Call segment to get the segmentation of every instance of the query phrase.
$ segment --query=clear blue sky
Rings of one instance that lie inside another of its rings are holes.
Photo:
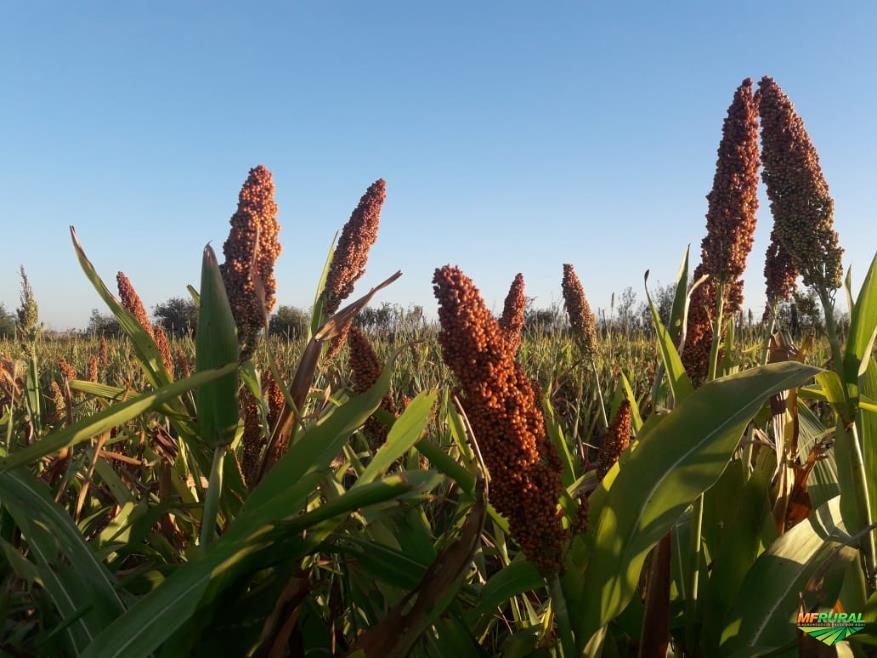
[[[5,248],[0,271],[0,303],[17,306],[17,266],[24,263],[50,328],[82,327],[100,301],[78,268],[65,227],[74,223],[94,264],[110,284],[117,269],[127,272],[148,305],[185,293],[186,283],[198,283],[201,247],[208,241],[221,248],[239,189],[250,167],[264,162],[276,175],[284,251],[277,265],[280,303],[308,305],[329,243],[369,183],[386,177],[389,191],[379,236],[359,291],[399,268],[406,274],[378,300],[423,304],[432,315],[431,270],[450,261],[463,267],[497,310],[515,273],[521,271],[539,306],[560,298],[561,263],[575,263],[593,306],[607,307],[611,293],[632,285],[642,299],[642,272],[650,267],[654,283],[670,281],[686,243],[698,249],[723,118],[735,88],[745,76],[773,75],[795,102],[817,147],[834,197],[845,260],[861,278],[877,246],[877,38],[877,5],[871,2],[778,1],[702,2],[333,2],[236,3],[6,3],[0,11],[0,221]],[[771,216],[764,199],[745,289],[747,304],[760,308],[763,302],[762,266]]]

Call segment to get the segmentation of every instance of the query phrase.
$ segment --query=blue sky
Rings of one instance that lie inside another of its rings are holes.
[[[107,281],[124,269],[150,307],[198,282],[201,248],[208,241],[221,248],[241,185],[250,167],[263,162],[275,173],[284,251],[277,265],[280,303],[308,305],[331,238],[373,179],[386,177],[389,189],[379,237],[358,292],[400,268],[406,274],[378,300],[422,304],[433,314],[431,271],[448,261],[462,266],[497,310],[515,273],[524,272],[528,293],[542,306],[560,298],[561,263],[574,262],[594,307],[608,307],[610,293],[632,285],[642,299],[642,273],[651,268],[653,281],[669,282],[687,243],[698,249],[723,118],[736,86],[747,76],[773,75],[795,102],[819,151],[836,204],[836,225],[859,282],[877,246],[877,121],[877,5],[869,2],[425,2],[337,2],[233,3],[7,3],[0,11],[0,223],[6,247],[0,268],[0,300],[9,310],[17,305],[17,266],[24,263],[50,328],[82,327],[100,301],[77,266],[66,229],[73,223],[92,261]],[[763,302],[762,265],[771,222],[764,198],[746,280],[746,303],[760,309]]]

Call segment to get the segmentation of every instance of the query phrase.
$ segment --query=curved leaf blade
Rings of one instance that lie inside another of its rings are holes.
[[[646,428],[606,493],[606,498],[593,529],[593,550],[584,576],[583,611],[576,635],[580,643],[586,642],[592,634],[624,610],[635,591],[642,565],[649,550],[663,537],[691,503],[719,479],[736,447],[747,424],[771,395],[806,382],[820,370],[791,361],[765,366],[709,382],[686,398],[658,424]]]

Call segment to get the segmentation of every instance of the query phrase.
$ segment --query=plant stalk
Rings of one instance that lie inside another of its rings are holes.
[[[223,444],[215,447],[203,510],[200,538],[200,546],[205,549],[211,542],[215,534],[216,522],[219,509],[219,503],[223,481],[223,465],[228,446]]]
[[[700,495],[694,505],[691,521],[691,538],[692,572],[686,604],[688,620],[687,647],[689,655],[696,655],[697,639],[695,629],[695,624],[699,594],[699,581],[702,546],[701,538],[703,525],[703,495]],[[716,311],[713,323],[713,336],[710,354],[707,382],[717,378],[718,360],[722,338],[725,286],[724,282],[718,282],[717,289]]]
[[[575,643],[567,607],[559,576],[556,572],[546,579],[548,584],[557,627],[557,631],[560,641],[562,654],[563,658],[574,658],[575,654]]]
[[[591,360],[592,368],[594,373],[596,388],[601,413],[601,417],[604,431],[608,431],[609,427],[609,423],[603,398],[599,375],[595,358],[592,355]]]

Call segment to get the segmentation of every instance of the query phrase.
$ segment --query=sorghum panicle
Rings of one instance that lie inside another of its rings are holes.
[[[689,305],[686,339],[682,355],[683,362],[691,378],[699,382],[707,375],[713,339],[713,322],[720,287],[724,292],[723,318],[733,318],[742,305],[743,276],[747,258],[751,250],[756,223],[759,156],[758,141],[758,105],[752,91],[752,81],[747,78],[736,91],[724,122],[722,138],[720,142],[712,190],[708,195],[707,232],[701,244],[701,262],[695,270],[693,281],[705,275],[710,277],[692,293]]]
[[[154,338],[154,332],[143,303],[128,277],[121,271],[117,273],[117,287],[122,306],[133,316],[150,337]]]
[[[267,417],[269,434],[274,431],[281,414],[285,408],[286,402],[284,395],[280,386],[274,378],[272,372],[269,368],[264,374],[262,387],[263,391],[263,396],[267,402],[268,410],[268,415]]]
[[[189,377],[191,373],[191,369],[188,358],[182,348],[177,348],[175,355],[177,378],[184,378]]]
[[[602,480],[629,445],[631,434],[631,410],[629,401],[625,399],[621,403],[617,412],[611,423],[605,436],[598,455],[597,472],[598,479]]]
[[[98,360],[96,356],[93,355],[89,358],[87,372],[88,381],[93,382],[98,382]]]
[[[524,325],[527,300],[525,294],[524,279],[522,274],[518,273],[512,283],[505,299],[503,311],[499,324],[507,343],[508,348],[512,354],[516,354],[521,343],[521,332]]]
[[[99,348],[99,359],[101,368],[105,370],[109,364],[109,356],[108,345],[105,337],[103,335],[100,337]]]
[[[252,487],[257,483],[262,459],[262,454],[268,443],[268,438],[274,430],[285,406],[285,399],[281,389],[269,369],[265,371],[262,380],[262,397],[267,406],[267,428],[262,428],[261,423],[262,419],[259,407],[259,403],[247,389],[242,390],[240,400],[243,411],[244,427],[242,438],[242,448],[241,471],[248,485]]]
[[[252,354],[258,334],[264,326],[265,316],[273,310],[275,303],[276,281],[274,274],[274,264],[281,251],[279,240],[280,225],[277,220],[278,207],[274,199],[275,189],[271,172],[263,164],[251,169],[240,192],[237,209],[230,221],[231,229],[223,247],[225,261],[220,267],[227,294],[237,327],[242,354],[245,358]],[[253,268],[259,278],[264,292],[264,307],[259,298],[253,275]]]
[[[352,376],[353,390],[357,393],[362,393],[368,390],[376,383],[382,372],[383,368],[366,334],[358,327],[354,325],[350,329],[347,337],[348,351],[348,363]],[[388,431],[387,426],[374,417],[369,417],[364,426],[364,431],[371,447],[375,449],[381,446],[385,442]],[[381,402],[381,408],[390,413],[395,415],[396,411],[395,405],[388,394]]]
[[[52,403],[51,422],[57,424],[61,422],[66,418],[67,412],[67,403],[61,387],[56,380],[52,380],[50,384],[50,388]]]
[[[691,293],[687,321],[686,338],[681,357],[689,376],[696,382],[702,381],[708,373],[710,355],[713,338],[713,321],[717,304],[717,287],[711,279],[707,279]],[[725,286],[726,297],[723,309],[723,319],[732,318],[741,308],[743,299],[742,295],[743,285],[742,279],[738,279]],[[706,271],[702,263],[694,270],[692,281],[698,281]]]
[[[737,89],[723,126],[712,190],[708,195],[707,233],[701,244],[702,262],[712,281],[729,284],[742,276],[752,245],[756,222],[759,157],[758,136],[758,109],[752,91],[752,81],[747,78]]]
[[[789,254],[796,270],[801,273],[804,283],[827,291],[840,287],[842,278],[841,258],[843,251],[838,242],[838,236],[833,227],[834,204],[821,168],[818,156],[802,120],[788,97],[772,78],[764,76],[759,83],[762,155],[764,167],[762,175],[771,205],[777,239]]]
[[[764,272],[766,284],[766,291],[767,303],[764,316],[766,320],[769,316],[770,309],[780,302],[787,300],[794,289],[796,280],[798,275],[791,257],[789,253],[778,239],[775,227],[771,233],[771,240],[766,253]]]
[[[67,381],[71,381],[77,379],[77,374],[75,369],[68,363],[64,357],[60,357],[58,361],[58,365],[62,375]]]
[[[243,432],[241,440],[242,449],[241,458],[241,471],[248,486],[252,487],[256,484],[260,467],[262,451],[267,443],[262,432],[258,402],[249,390],[245,388],[241,390],[241,405],[243,409]]]
[[[585,295],[582,285],[571,264],[564,264],[562,286],[565,307],[569,320],[573,336],[586,356],[591,356],[595,353],[597,336],[595,320]]]
[[[381,211],[386,195],[386,181],[379,179],[368,188],[343,228],[342,233],[335,248],[332,262],[327,277],[324,292],[325,299],[324,312],[328,315],[334,314],[339,308],[342,301],[347,298],[352,291],[355,283],[364,273],[369,251],[377,236]]]
[[[456,267],[446,266],[434,272],[434,294],[439,301],[440,341],[444,360],[453,372],[458,382],[463,406],[470,421],[490,475],[490,498],[497,510],[509,519],[511,532],[527,557],[549,573],[559,569],[562,546],[567,534],[562,528],[557,506],[562,488],[560,476],[561,464],[555,447],[547,437],[536,388],[517,364],[513,355],[506,348],[500,327],[489,311],[474,284]]]
[[[154,335],[155,343],[158,349],[163,365],[169,374],[173,374],[173,359],[168,338],[164,330],[159,323],[154,325]]]
[[[343,228],[333,255],[324,290],[324,312],[327,317],[335,313],[344,299],[348,297],[353,290],[355,282],[364,274],[370,248],[376,240],[379,227],[381,210],[386,197],[386,182],[382,179],[377,179],[366,191]],[[332,340],[327,355],[331,359],[339,353],[345,342],[350,326],[343,326],[337,336]]]
[[[70,389],[69,384],[72,381],[78,379],[77,371],[68,363],[64,357],[60,357],[58,361],[58,365],[65,385],[62,389],[64,399],[68,401],[73,397],[79,397],[83,394],[78,391],[74,391]]]

